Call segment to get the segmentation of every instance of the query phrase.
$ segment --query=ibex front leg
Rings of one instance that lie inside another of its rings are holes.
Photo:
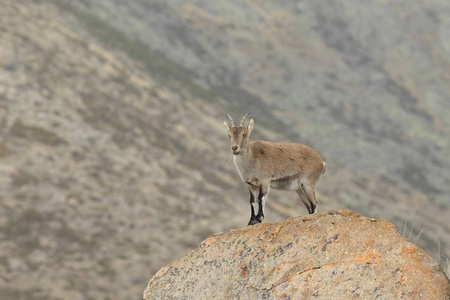
[[[264,218],[264,212],[265,200],[269,192],[269,184],[263,184],[258,187],[253,185],[249,186],[250,193],[251,213],[251,217],[249,222],[248,225],[253,225],[259,223],[261,223]],[[257,211],[259,212],[255,215],[256,210]],[[257,202],[256,204],[256,200],[257,198]]]
[[[250,199],[251,215],[248,225],[252,225],[258,223],[256,220],[256,213],[255,213],[258,209],[256,202],[256,200],[258,197],[258,192],[259,190],[257,186],[251,185],[249,184]]]

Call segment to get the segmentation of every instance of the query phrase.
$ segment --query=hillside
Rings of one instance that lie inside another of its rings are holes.
[[[387,218],[412,239],[424,228],[417,243],[435,257],[438,252],[450,258],[450,225],[447,221],[450,190],[448,137],[449,127],[446,75],[448,54],[446,5],[431,1],[427,10],[409,8],[403,15],[391,5],[374,2],[373,12],[356,19],[358,4],[351,2],[335,8],[320,7],[310,2],[292,8],[288,2],[264,7],[250,1],[200,3],[153,1],[18,1],[0,0],[0,258],[0,299],[62,299],[137,298],[148,280],[160,268],[193,248],[211,234],[245,226],[249,218],[248,192],[230,161],[229,143],[222,125],[228,111],[236,118],[251,110],[256,125],[251,139],[300,142],[313,146],[326,160],[328,168],[318,187],[320,210],[350,208],[369,216]],[[266,223],[308,213],[294,194],[272,191],[267,202]],[[367,46],[359,40],[372,31],[373,43]],[[381,29],[376,21],[381,16],[388,18]],[[419,18],[426,28],[411,26]],[[364,24],[349,21],[364,18]]]
[[[450,295],[450,282],[436,261],[415,245],[405,240],[390,222],[380,219],[370,219],[346,210],[319,213],[301,218],[295,218],[272,224],[261,224],[211,236],[194,249],[178,260],[163,268],[152,278],[143,294],[143,299],[313,299],[448,299]]]
[[[372,216],[387,218],[399,227],[414,223],[413,236],[425,229],[418,243],[431,253],[438,253],[438,243],[445,250],[450,242],[450,226],[448,222],[450,187],[450,139],[450,111],[448,75],[450,47],[448,43],[449,5],[443,1],[416,2],[406,5],[393,1],[374,1],[369,4],[351,0],[322,6],[315,1],[287,1],[262,4],[258,1],[216,1],[212,2],[158,1],[132,1],[125,4],[115,0],[103,0],[88,4],[80,1],[74,6],[59,3],[58,15],[65,16],[69,12],[82,23],[68,22],[66,16],[62,21],[85,38],[100,43],[105,47],[127,55],[137,61],[163,85],[173,82],[207,101],[204,105],[214,103],[217,111],[232,113],[241,115],[251,110],[257,126],[262,125],[266,131],[253,137],[281,141],[299,141],[315,147],[328,163],[335,164],[319,189],[323,208],[347,207]],[[280,200],[284,207],[297,211],[294,195],[288,201]],[[120,40],[123,33],[129,40]]]
[[[449,211],[450,170],[450,102],[446,101],[450,93],[447,75],[450,66],[448,37],[449,5],[442,1],[416,2],[412,5],[403,5],[395,1],[374,1],[367,5],[356,1],[346,1],[325,6],[313,1],[302,2],[290,1],[262,4],[258,1],[215,2],[153,1],[133,1],[123,5],[120,1],[104,0],[89,5],[79,2],[77,16],[81,12],[95,16],[141,45],[176,65],[177,69],[162,72],[158,65],[139,55],[137,51],[117,45],[117,35],[100,31],[96,22],[95,36],[91,36],[93,24],[84,21],[85,29],[72,28],[89,39],[100,40],[105,46],[120,50],[141,61],[152,74],[164,74],[163,83],[168,77],[191,89],[196,84],[207,89],[207,102],[217,102],[217,95],[225,99],[228,105],[220,104],[232,113],[242,114],[252,110],[257,123],[279,133],[262,137],[278,141],[300,141],[313,146],[329,161],[338,165],[337,171],[347,173],[333,176],[322,188],[322,193],[347,207],[378,217],[385,217],[402,227],[406,221],[416,224],[415,233],[426,227],[421,243],[426,249],[434,251],[439,240],[447,245],[450,228],[446,218]],[[336,182],[336,177],[341,177],[346,186]],[[68,8],[60,5],[65,13]]]

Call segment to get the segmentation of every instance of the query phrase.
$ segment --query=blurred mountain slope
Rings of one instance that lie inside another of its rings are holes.
[[[175,91],[155,83],[150,74],[140,71],[139,63],[126,58],[121,62],[110,52],[81,38],[60,24],[34,4],[3,1],[1,15],[1,118],[2,126],[0,150],[1,213],[0,218],[1,276],[0,287],[2,299],[16,299],[25,295],[29,298],[61,299],[126,298],[139,295],[148,277],[169,261],[196,246],[201,239],[231,226],[245,225],[248,215],[248,201],[230,201],[244,196],[234,188],[238,185],[232,164],[226,164],[229,157],[228,142],[216,108],[192,96],[191,91],[182,87]],[[274,211],[273,218],[283,218]]]
[[[195,82],[207,88],[211,94],[219,95],[245,112],[254,109],[259,100],[269,105],[264,117],[254,112],[257,123],[281,133],[287,134],[287,141],[301,141],[317,148],[326,160],[340,164],[349,174],[339,186],[334,174],[320,190],[327,196],[333,195],[333,201],[375,217],[386,217],[401,228],[407,222],[416,223],[415,234],[425,227],[421,246],[431,252],[436,251],[439,240],[447,245],[450,228],[446,220],[449,212],[450,182],[450,103],[447,99],[450,93],[448,72],[450,67],[449,22],[449,5],[443,1],[400,3],[396,1],[375,1],[368,4],[352,1],[342,1],[325,4],[314,1],[289,1],[261,3],[257,1],[154,1],[150,3],[138,0],[125,3],[114,0],[104,0],[88,4],[78,1],[78,8],[97,16],[112,26],[183,68]],[[285,138],[275,135],[272,139],[280,141]],[[255,101],[248,109],[249,98]]]
[[[440,30],[435,42],[426,39],[428,47],[413,51],[407,49],[425,42],[404,37],[402,47],[396,38],[403,30],[418,31],[409,25],[398,29],[394,6],[391,18],[393,36],[383,37],[381,29],[375,35],[374,45],[348,44],[360,34],[351,30],[369,30],[384,12],[382,3],[370,10],[379,13],[367,16],[367,24],[347,25],[338,30],[341,18],[348,22],[348,7],[327,8],[308,3],[292,8],[288,2],[265,7],[251,2],[218,2],[70,1],[2,1],[0,24],[0,117],[1,129],[0,152],[0,294],[2,299],[32,298],[59,299],[123,298],[138,297],[148,278],[161,267],[194,247],[210,234],[245,225],[249,214],[247,191],[230,161],[229,144],[222,123],[227,111],[237,118],[251,109],[256,125],[252,139],[301,142],[314,146],[327,161],[328,169],[318,188],[321,210],[347,207],[374,217],[383,217],[403,227],[405,220],[416,225],[411,230],[413,237],[425,226],[419,244],[435,256],[439,240],[442,253],[447,255],[450,241],[448,218],[449,174],[448,110],[446,77],[445,5],[430,4],[431,13],[424,16],[425,20],[439,18],[437,25],[430,21],[429,31]],[[307,213],[304,208],[296,205],[296,194],[271,192],[267,206],[267,222]],[[386,51],[373,46],[385,42]],[[335,37],[346,33],[344,43]]]

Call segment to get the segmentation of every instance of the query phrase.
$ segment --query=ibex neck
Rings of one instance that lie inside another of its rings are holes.
[[[235,158],[239,157],[246,160],[249,159],[251,159],[253,152],[252,154],[252,150],[250,146],[250,142],[248,142],[246,147],[245,148],[241,148],[239,155],[235,156]]]
[[[245,149],[241,149],[241,151],[238,155],[234,155],[233,157],[233,161],[238,171],[240,176],[243,181],[248,181],[249,179],[249,175],[251,168],[253,164],[252,159],[253,161],[253,154],[249,143]]]

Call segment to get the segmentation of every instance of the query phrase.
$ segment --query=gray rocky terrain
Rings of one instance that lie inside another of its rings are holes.
[[[374,1],[369,4],[351,0],[322,6],[315,1],[287,1],[262,4],[258,1],[53,1],[0,0],[0,299],[137,299],[150,278],[161,268],[193,248],[212,234],[246,226],[250,213],[247,190],[230,160],[229,142],[222,124],[227,112],[237,117],[251,111],[256,124],[251,139],[304,143],[316,149],[327,163],[327,170],[318,187],[319,211],[348,208],[370,217],[387,219],[436,259],[450,257],[449,199],[450,195],[450,157],[449,6],[445,1],[418,2],[406,5],[398,1]],[[308,213],[298,202],[296,194],[272,191],[268,199],[265,222],[274,222]]]

